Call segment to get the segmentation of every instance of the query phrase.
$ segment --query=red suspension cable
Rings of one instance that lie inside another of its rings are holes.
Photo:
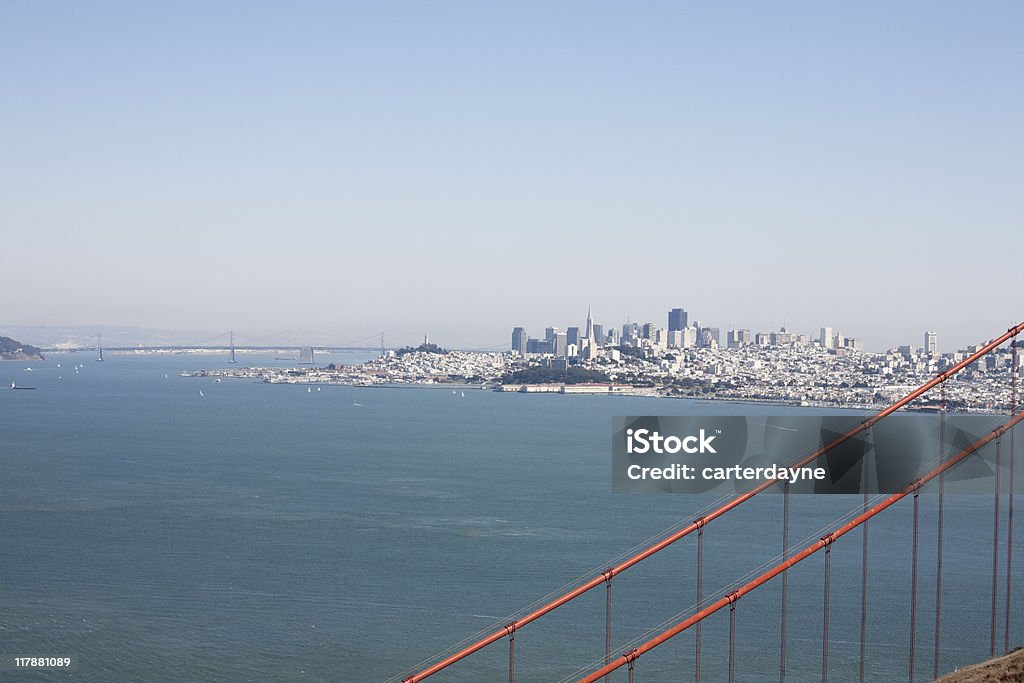
[[[805,466],[866,430],[931,390],[1024,330],[1024,321],[983,346],[977,351],[850,430],[791,466],[797,468]],[[403,679],[403,683],[417,683],[487,646],[508,636],[507,628],[502,628],[482,638],[423,670]],[[585,583],[565,593],[514,622],[517,629],[526,625],[584,594],[605,582],[605,577],[603,572]],[[696,523],[691,523],[623,561],[610,570],[614,576],[662,550],[697,530]],[[732,499],[704,516],[705,523],[715,520],[778,483],[778,479],[767,480]]]
[[[1002,426],[996,429],[936,467],[901,491],[891,495],[805,549],[767,571],[679,623],[630,651],[629,656],[634,659],[653,649],[699,622],[773,579],[784,571],[824,548],[905,497],[919,490],[924,484],[938,476],[989,443],[999,438],[1024,418],[1024,412],[1013,416]],[[601,669],[581,679],[579,683],[591,683],[628,662],[624,655]]]

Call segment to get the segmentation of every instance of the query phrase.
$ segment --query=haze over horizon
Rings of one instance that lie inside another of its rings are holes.
[[[1024,251],[1023,92],[1024,5],[1007,2],[980,6],[919,2],[846,5],[649,3],[641,7],[606,2],[374,4],[306,2],[295,5],[177,3],[173,6],[56,2],[0,5],[3,164],[0,168],[1,269],[8,292],[0,309],[0,326],[122,326],[263,336],[284,330],[306,335],[337,334],[339,342],[385,332],[389,345],[415,344],[426,333],[446,347],[489,347],[506,343],[515,324],[540,337],[545,326],[582,325],[589,304],[598,323],[618,327],[627,319],[664,325],[668,308],[682,307],[708,325],[816,334],[822,324],[863,339],[868,351],[921,342],[924,330],[935,330],[943,352],[981,342],[1022,319],[1019,258]]]

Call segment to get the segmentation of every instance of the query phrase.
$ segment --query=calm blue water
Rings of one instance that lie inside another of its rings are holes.
[[[590,575],[640,540],[693,517],[711,499],[687,495],[633,496],[610,494],[610,417],[627,414],[745,414],[778,409],[657,399],[504,395],[480,391],[330,387],[310,393],[303,387],[177,377],[180,370],[223,367],[223,357],[111,355],[102,365],[82,354],[65,354],[37,363],[4,363],[0,380],[37,386],[36,392],[0,390],[0,652],[75,654],[80,668],[60,674],[0,673],[12,680],[382,681],[474,633],[507,622],[507,616],[584,573]],[[963,495],[948,498],[942,670],[987,657],[991,571],[992,499]],[[869,669],[873,681],[906,677],[911,508],[908,500],[873,521]],[[614,644],[637,638],[662,621],[674,621],[693,604],[695,540],[692,536],[615,579]],[[569,675],[603,653],[604,591],[600,588],[518,632],[518,681],[552,681]],[[781,496],[764,494],[706,530],[705,592],[710,593],[774,557],[780,549]],[[831,663],[833,681],[856,677],[859,626],[860,532],[834,546]],[[815,556],[791,572],[790,681],[820,680],[823,558]],[[738,605],[737,681],[769,680],[778,667],[778,583],[746,596]],[[934,557],[934,496],[923,496],[918,671],[931,672]],[[689,680],[693,663],[693,636],[687,632],[637,662],[637,681]],[[793,540],[807,537],[860,501],[842,496],[793,497]],[[508,652],[500,642],[431,680],[502,681]],[[704,681],[725,680],[729,614],[722,612],[704,626]],[[1015,551],[1016,585],[1024,595],[1024,521],[1018,517]],[[1014,643],[1024,634],[1024,610],[1014,611]],[[335,356],[317,362],[353,362],[359,357]],[[270,362],[247,355],[242,363]]]

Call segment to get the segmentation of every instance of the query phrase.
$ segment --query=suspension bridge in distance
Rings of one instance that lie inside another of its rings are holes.
[[[454,647],[389,680],[416,683],[453,670],[475,653],[503,641],[507,648],[507,681],[516,683],[516,641],[523,629],[593,590],[604,588],[604,648],[574,674],[560,680],[593,683],[623,674],[629,683],[642,679],[644,657],[685,633],[693,635],[693,656],[670,679],[701,681],[702,670],[715,664],[733,683],[737,674],[737,625],[743,599],[769,584],[782,584],[778,602],[767,607],[760,601],[755,608],[777,612],[777,661],[774,673],[759,668],[757,680],[794,680],[794,663],[800,664],[800,680],[810,680],[807,648],[796,663],[790,641],[790,626],[815,621],[821,625],[813,679],[827,683],[832,666],[830,647],[834,643],[832,603],[842,597],[845,605],[860,599],[858,674],[842,676],[841,680],[870,680],[869,626],[873,599],[888,608],[893,596],[880,593],[872,597],[868,575],[880,568],[871,553],[869,521],[908,505],[910,573],[908,585],[889,588],[908,601],[905,643],[890,643],[883,656],[892,658],[894,649],[903,651],[905,680],[930,680],[942,673],[943,625],[957,618],[957,601],[950,607],[947,592],[984,591],[989,599],[988,657],[1009,652],[1014,642],[1014,494],[1016,488],[1016,427],[1024,418],[1018,403],[1018,337],[1024,330],[1024,323],[1019,323],[882,410],[858,419],[847,431],[802,453],[786,455],[785,467],[796,469],[820,462],[852,439],[871,435],[873,429],[889,417],[932,392],[939,392],[939,453],[895,491],[870,496],[866,484],[859,509],[824,524],[822,534],[808,543],[793,543],[790,538],[791,525],[801,517],[792,510],[789,482],[773,478],[741,489],[706,510],[696,512],[687,523],[602,570],[572,584],[571,588],[524,610],[502,627]],[[634,638],[617,644],[613,627],[613,579],[692,535],[696,541],[696,589],[691,609],[676,621],[650,628],[639,642]],[[991,487],[991,548],[972,543],[972,556],[990,555],[985,569],[967,568],[970,584],[951,586],[945,576],[958,567],[944,566],[946,474],[983,450],[995,450],[994,477]],[[704,537],[729,523],[739,508],[766,491],[779,492],[782,506],[781,554],[744,576],[722,581],[714,592],[705,592]],[[945,383],[1006,344],[1010,344],[1009,400],[1005,414],[992,416],[991,430],[964,443],[947,444]],[[813,611],[794,605],[790,578],[795,569],[815,557],[821,558],[821,601]],[[921,557],[921,492],[927,490],[936,494],[934,564],[924,568]],[[725,652],[702,652],[702,627],[715,613],[728,612],[728,645]],[[855,552],[851,539],[860,538],[859,582],[832,582],[832,559],[835,552]],[[929,576],[931,614],[927,624],[919,608],[925,571]],[[928,630],[930,638],[928,653],[919,644],[918,635]],[[863,456],[861,481],[867,483],[869,460]]]
[[[126,346],[111,346],[99,347],[109,352],[131,352],[135,351],[168,352],[206,351],[212,353],[223,352],[228,354],[230,363],[236,362],[235,352],[269,352],[287,349],[300,349],[302,345],[289,343],[281,344],[268,344],[236,343],[235,332],[231,330],[190,344],[153,344]],[[379,350],[383,353],[383,333],[379,332],[366,337],[351,341],[344,341],[340,343],[306,346],[320,353]]]

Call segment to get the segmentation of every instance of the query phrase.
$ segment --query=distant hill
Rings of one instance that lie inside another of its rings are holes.
[[[1004,656],[995,658],[979,664],[955,671],[935,680],[935,683],[1005,683],[1024,680],[1024,648],[1018,648]]]
[[[0,360],[44,360],[43,356],[38,348],[4,336],[0,336]]]

